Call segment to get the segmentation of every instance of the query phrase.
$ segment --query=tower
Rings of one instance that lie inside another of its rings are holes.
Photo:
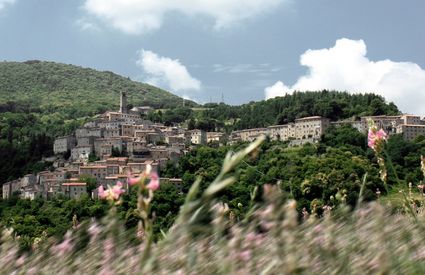
[[[126,92],[121,92],[120,103],[120,111],[118,112],[123,113],[128,113],[127,106],[127,97]]]

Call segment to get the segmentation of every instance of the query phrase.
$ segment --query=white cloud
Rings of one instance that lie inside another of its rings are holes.
[[[368,92],[372,92],[384,96],[388,101],[392,101],[398,105],[403,112],[415,113],[425,115],[425,75],[425,71],[421,67],[414,63],[406,62],[394,62],[390,60],[372,61],[366,57],[367,50],[363,40],[352,40],[343,38],[336,41],[334,47],[328,49],[310,50],[301,55],[300,61],[301,65],[308,67],[308,73],[300,77],[295,84],[290,87],[285,86],[282,82],[278,82],[274,85],[265,89],[266,98],[275,97],[294,90],[303,91],[315,91],[324,89],[346,91],[353,93]]]
[[[0,10],[4,9],[7,5],[10,5],[15,3],[15,0],[0,0]]]
[[[214,27],[217,29],[230,26],[228,25],[248,19],[272,10],[287,0],[85,0],[84,9],[90,14],[110,24],[115,28],[130,34],[139,34],[159,29],[163,22],[165,16],[170,13],[175,12],[188,16],[204,16],[213,19],[215,23]]]
[[[142,49],[139,53],[139,58],[136,65],[140,66],[147,75],[145,81],[153,85],[160,86],[164,85],[174,91],[184,91],[193,90],[198,91],[201,87],[201,82],[191,76],[184,65],[177,59],[171,59],[167,57],[162,57],[151,51],[144,50]]]
[[[265,90],[266,97],[267,99],[272,98],[279,96],[283,96],[284,95],[292,92],[290,88],[285,85],[282,81],[278,81],[273,85],[269,87],[266,87]]]
[[[81,29],[85,31],[100,31],[100,28],[94,23],[86,19],[82,18],[76,21],[76,25]]]

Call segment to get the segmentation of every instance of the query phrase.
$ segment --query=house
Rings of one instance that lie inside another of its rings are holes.
[[[59,137],[55,139],[53,147],[54,154],[66,153],[69,149],[70,150],[76,146],[76,138],[73,136],[69,135],[67,136]]]
[[[65,196],[71,199],[77,199],[81,197],[82,195],[87,194],[87,188],[86,183],[82,182],[69,182],[67,183],[63,183],[62,186],[62,190]]]

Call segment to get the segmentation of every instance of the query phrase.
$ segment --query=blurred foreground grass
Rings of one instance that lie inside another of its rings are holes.
[[[34,243],[31,254],[20,254],[16,235],[9,229],[2,229],[0,244],[0,274],[151,274],[350,274],[425,274],[425,210],[421,207],[414,207],[414,217],[401,211],[395,214],[381,203],[360,204],[354,210],[343,204],[336,208],[325,206],[321,218],[313,213],[303,212],[301,216],[296,212],[296,202],[285,199],[278,186],[265,185],[263,192],[265,205],[259,208],[254,205],[243,221],[236,221],[233,214],[226,205],[216,200],[220,192],[235,181],[231,174],[236,164],[248,155],[254,153],[261,140],[240,152],[226,155],[222,169],[216,180],[200,195],[199,190],[200,180],[194,183],[174,225],[160,240],[152,245],[133,231],[125,231],[115,216],[115,207],[105,219],[77,225],[59,241],[41,238]],[[409,197],[403,204],[412,203],[416,198]],[[394,193],[392,201],[399,200]]]

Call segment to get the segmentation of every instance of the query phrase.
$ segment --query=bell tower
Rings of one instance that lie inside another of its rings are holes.
[[[124,114],[128,113],[127,106],[127,96],[126,92],[121,92],[120,101],[120,111],[118,112],[122,113],[126,113]]]

